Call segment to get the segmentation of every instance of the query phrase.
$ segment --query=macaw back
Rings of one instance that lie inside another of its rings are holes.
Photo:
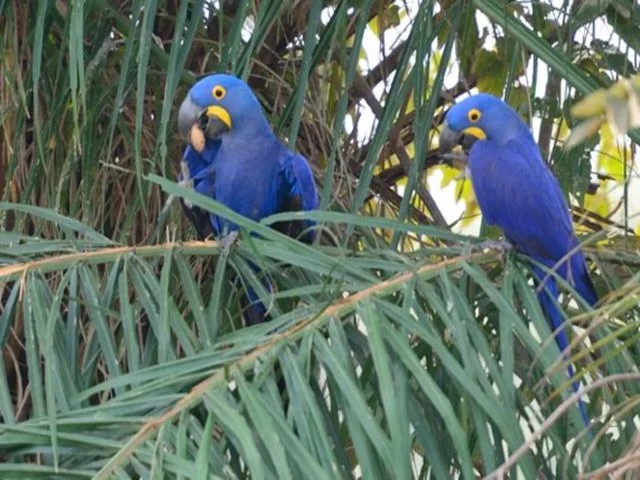
[[[567,203],[557,180],[542,159],[537,146],[528,131],[502,144],[487,140],[476,142],[469,153],[469,168],[475,194],[486,221],[502,228],[506,236],[520,251],[549,268],[554,270],[572,286],[591,306],[597,302],[597,295],[590,279],[584,258],[573,229]],[[546,272],[541,278],[547,277]]]
[[[218,152],[216,160],[215,199],[226,205],[234,211],[254,221],[258,221],[278,211],[277,178],[280,150],[279,142],[275,138],[254,140],[244,148],[237,148],[233,146],[222,145]],[[225,229],[229,231],[237,230],[238,226],[213,215],[212,220],[216,227],[217,234],[222,234]]]
[[[220,202],[239,214],[256,221],[280,212],[316,209],[318,205],[317,192],[310,167],[305,158],[292,152],[277,139],[268,123],[256,98],[244,81],[229,75],[219,74],[204,78],[192,88],[180,107],[179,128],[184,135],[199,126],[207,137],[212,133],[216,138],[207,138],[202,149],[197,151],[190,145],[185,150],[183,164],[195,190]],[[210,234],[219,236],[239,230],[237,225],[213,213],[204,212],[196,207],[185,210],[201,236],[207,227]],[[314,237],[312,221],[293,221],[275,223],[273,228],[310,243]],[[244,315],[248,325],[265,320],[266,309],[252,288],[247,288],[249,307]],[[268,279],[264,277],[263,282],[267,291],[272,288]],[[255,272],[259,272],[257,265],[251,265]]]
[[[529,128],[512,109],[501,100],[488,94],[476,94],[454,105],[447,114],[440,138],[441,150],[449,148],[471,136],[476,138],[468,153],[468,167],[474,192],[484,218],[490,224],[499,226],[513,245],[540,265],[534,264],[532,268],[537,284],[540,304],[555,334],[555,339],[560,350],[565,356],[569,343],[563,315],[556,302],[559,294],[556,278],[545,269],[550,269],[567,281],[586,302],[592,306],[598,301],[580,245],[575,235],[567,203],[557,180],[543,160]],[[584,404],[579,401],[580,412],[585,425],[589,423]],[[574,369],[569,366],[569,374],[573,379]],[[578,382],[573,382],[575,392],[579,389]]]
[[[472,147],[469,157],[469,166],[475,194],[486,221],[502,228],[508,240],[520,251],[559,275],[575,288],[582,298],[593,307],[599,299],[591,281],[585,260],[573,230],[567,204],[559,184],[540,156],[537,146],[529,134],[520,138],[515,138],[503,145],[497,145],[487,140],[477,143]],[[569,338],[566,330],[563,326],[564,318],[556,303],[559,295],[556,279],[541,267],[535,264],[532,268],[539,287],[538,299],[555,335],[556,342],[563,355],[569,344]],[[584,405],[580,402],[580,414],[586,426],[590,423]],[[568,365],[569,377],[574,378],[574,366]],[[578,382],[573,382],[574,391],[579,390]]]

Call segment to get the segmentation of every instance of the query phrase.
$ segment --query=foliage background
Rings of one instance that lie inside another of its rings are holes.
[[[4,476],[151,478],[270,477],[465,478],[522,474],[525,478],[624,475],[638,468],[640,380],[638,209],[637,130],[617,144],[608,124],[569,152],[561,147],[574,121],[569,109],[585,95],[639,69],[640,9],[632,0],[555,2],[342,0],[248,1],[0,0],[1,101],[0,187],[3,229],[0,233],[1,284],[0,471]],[[512,253],[478,248],[475,233],[495,238],[499,233],[482,224],[468,182],[458,178],[460,171],[441,165],[434,144],[443,109],[451,100],[475,88],[503,96],[532,123],[541,148],[567,192],[603,301],[595,312],[565,301],[568,320],[577,327],[571,354],[588,392],[592,434],[583,433],[564,368],[528,281],[526,260]],[[278,134],[311,160],[322,195],[322,211],[310,214],[323,225],[322,243],[309,248],[262,225],[236,218],[246,229],[262,233],[259,240],[244,235],[236,248],[226,253],[214,241],[198,243],[176,204],[164,210],[167,194],[177,194],[232,218],[233,213],[172,184],[183,143],[174,131],[177,106],[199,73],[228,70],[245,77],[257,93]],[[259,262],[277,285],[270,324],[242,330],[234,278],[239,273],[259,287],[247,261]],[[284,399],[278,394],[277,375],[282,375],[288,391]]]

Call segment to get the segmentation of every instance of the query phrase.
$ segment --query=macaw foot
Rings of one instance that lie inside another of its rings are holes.
[[[164,205],[162,211],[161,209],[160,217],[164,217],[164,216],[170,207],[173,202],[176,198],[175,194],[170,194],[167,198]],[[195,186],[193,184],[193,180],[187,177],[177,182],[178,185],[191,189]],[[193,205],[190,201],[186,199],[182,199],[183,203],[187,208],[191,209]]]
[[[468,256],[474,253],[480,251],[493,250],[498,252],[501,257],[508,251],[509,251],[515,247],[507,240],[487,240],[477,243],[466,243],[462,250],[461,254]]]
[[[442,154],[440,156],[445,164],[463,171],[463,173],[468,162],[468,158],[467,154],[463,151],[455,151]]]
[[[191,179],[188,179],[177,182],[177,184],[186,188],[193,189],[193,182]],[[194,206],[193,205],[188,199],[184,198],[182,200],[185,206],[190,209]]]
[[[220,243],[222,244],[223,250],[227,255],[231,249],[237,241],[239,233],[238,231],[232,231],[220,239]]]
[[[177,184],[189,189],[194,189],[194,184],[192,177],[191,179],[190,171],[189,167],[185,161],[180,161],[182,181],[181,179]],[[184,204],[189,208],[193,207],[192,203],[188,199],[183,199]]]
[[[512,250],[514,247],[512,243],[507,240],[504,239],[500,240],[487,240],[480,243],[476,245],[476,248],[483,250],[487,249],[496,250],[502,252],[506,252]]]

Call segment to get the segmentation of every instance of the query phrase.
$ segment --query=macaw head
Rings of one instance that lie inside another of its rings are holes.
[[[456,145],[462,145],[465,150],[469,150],[475,141],[487,139],[499,143],[505,143],[515,137],[520,135],[524,132],[530,134],[527,126],[513,109],[498,98],[490,94],[480,93],[469,97],[451,107],[446,116],[439,138],[439,148],[442,153],[452,150]]]
[[[249,86],[242,80],[232,75],[226,74],[212,74],[201,79],[191,88],[180,107],[178,121],[178,127],[181,134],[187,138],[193,125],[198,123],[207,137],[212,138],[221,138],[234,132],[250,128],[259,129],[268,127],[262,108]]]

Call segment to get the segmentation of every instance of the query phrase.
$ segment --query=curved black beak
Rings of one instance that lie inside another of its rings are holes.
[[[450,152],[454,149],[453,148],[461,144],[463,134],[464,133],[452,130],[446,122],[445,122],[442,127],[439,137],[439,152],[442,154]]]
[[[216,138],[223,133],[229,131],[231,124],[230,117],[227,111],[218,106],[214,106],[202,107],[194,103],[189,93],[180,105],[178,120],[178,130],[183,137],[189,138],[189,133],[194,124],[198,123],[200,127],[208,138]]]
[[[478,139],[476,136],[462,132],[452,130],[445,121],[439,136],[439,151],[443,154],[452,151],[455,146],[461,146],[464,151],[467,153]]]
[[[200,122],[202,116],[206,109],[195,104],[191,98],[191,94],[188,94],[180,106],[178,120],[178,129],[181,135],[187,138],[192,127],[196,122]]]
[[[476,136],[459,131],[452,130],[446,122],[445,122],[442,127],[439,137],[439,152],[444,162],[450,165],[458,167],[460,162],[466,162],[467,153],[478,139]],[[452,151],[458,146],[462,147],[462,151],[454,152]]]

